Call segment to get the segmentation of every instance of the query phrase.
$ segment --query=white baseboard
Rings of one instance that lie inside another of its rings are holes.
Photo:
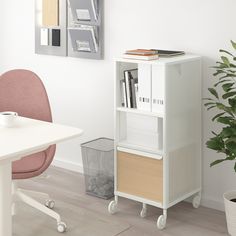
[[[225,211],[223,199],[222,197],[222,201],[220,201],[208,198],[203,196],[201,201],[201,205],[205,207],[215,209],[221,211]]]
[[[54,159],[52,163],[52,165],[58,167],[62,168],[76,172],[81,173],[83,173],[83,168],[82,164],[79,164],[74,162],[57,159]]]
[[[79,164],[74,162],[57,159],[54,159],[52,165],[58,167],[63,168],[68,170],[77,172],[79,173],[83,173],[83,168],[82,164]],[[223,198],[222,201],[219,201],[205,197],[203,196],[201,201],[201,205],[205,207],[214,209],[222,211],[224,211],[224,207]]]

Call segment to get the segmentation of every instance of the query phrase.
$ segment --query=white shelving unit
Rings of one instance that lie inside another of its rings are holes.
[[[147,210],[147,205],[155,206],[163,209],[163,215],[159,216],[157,223],[157,227],[161,229],[165,228],[167,217],[167,209],[181,201],[193,196],[193,205],[196,209],[200,204],[201,194],[201,58],[196,55],[186,55],[170,58],[162,58],[152,61],[146,61],[119,59],[115,61],[115,173],[115,199],[110,203],[108,208],[109,212],[113,214],[117,211],[118,203],[118,197],[125,197],[142,203],[143,207],[140,216],[145,218]],[[124,79],[124,70],[138,68],[138,83],[139,97],[146,98],[150,98],[145,100],[146,104],[139,104],[137,109],[122,107],[121,85],[120,81]]]

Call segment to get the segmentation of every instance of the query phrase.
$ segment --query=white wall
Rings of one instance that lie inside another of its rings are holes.
[[[50,98],[55,121],[61,123],[77,126],[84,129],[84,136],[75,141],[71,141],[59,146],[56,160],[67,161],[78,169],[81,164],[79,143],[101,136],[113,137],[113,67],[112,58],[120,55],[125,49],[140,48],[150,48],[179,49],[203,55],[203,73],[204,77],[203,86],[203,97],[207,96],[206,91],[208,86],[212,85],[211,72],[209,68],[219,56],[218,48],[228,48],[230,39],[236,39],[236,32],[234,28],[236,4],[235,0],[197,0],[180,0],[176,1],[170,0],[105,0],[105,60],[101,61],[36,55],[34,53],[34,1],[24,0],[0,0],[0,73],[13,68],[27,68],[36,72],[41,77],[45,84]],[[217,156],[214,152],[206,149],[203,145],[203,184],[204,190],[203,203],[208,206],[222,209],[222,192],[236,187],[236,176],[233,171],[233,163],[224,164],[214,168],[209,168],[209,163]],[[210,135],[210,130],[215,127],[210,121],[211,114],[207,113],[203,109],[203,127],[204,133],[203,144]]]

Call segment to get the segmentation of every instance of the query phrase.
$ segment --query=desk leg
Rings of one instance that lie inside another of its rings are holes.
[[[12,195],[11,191],[12,173],[11,162],[8,163],[4,162],[0,163],[0,236],[12,236],[12,217],[11,213]]]

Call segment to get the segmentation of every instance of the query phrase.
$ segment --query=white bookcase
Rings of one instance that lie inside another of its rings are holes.
[[[115,62],[115,199],[110,203],[108,208],[109,212],[113,214],[117,211],[118,201],[118,197],[125,197],[142,203],[143,207],[140,216],[145,217],[147,209],[147,205],[155,206],[163,209],[163,215],[159,216],[157,223],[157,228],[162,229],[165,227],[167,218],[167,209],[181,201],[193,196],[193,205],[196,209],[200,204],[201,194],[201,59],[199,56],[186,54],[181,56],[170,58],[162,58],[152,61],[144,61],[125,59],[117,59]],[[121,83],[120,81],[124,79],[124,71],[130,69],[138,68],[138,89],[139,101],[138,108],[127,108],[122,106]]]

